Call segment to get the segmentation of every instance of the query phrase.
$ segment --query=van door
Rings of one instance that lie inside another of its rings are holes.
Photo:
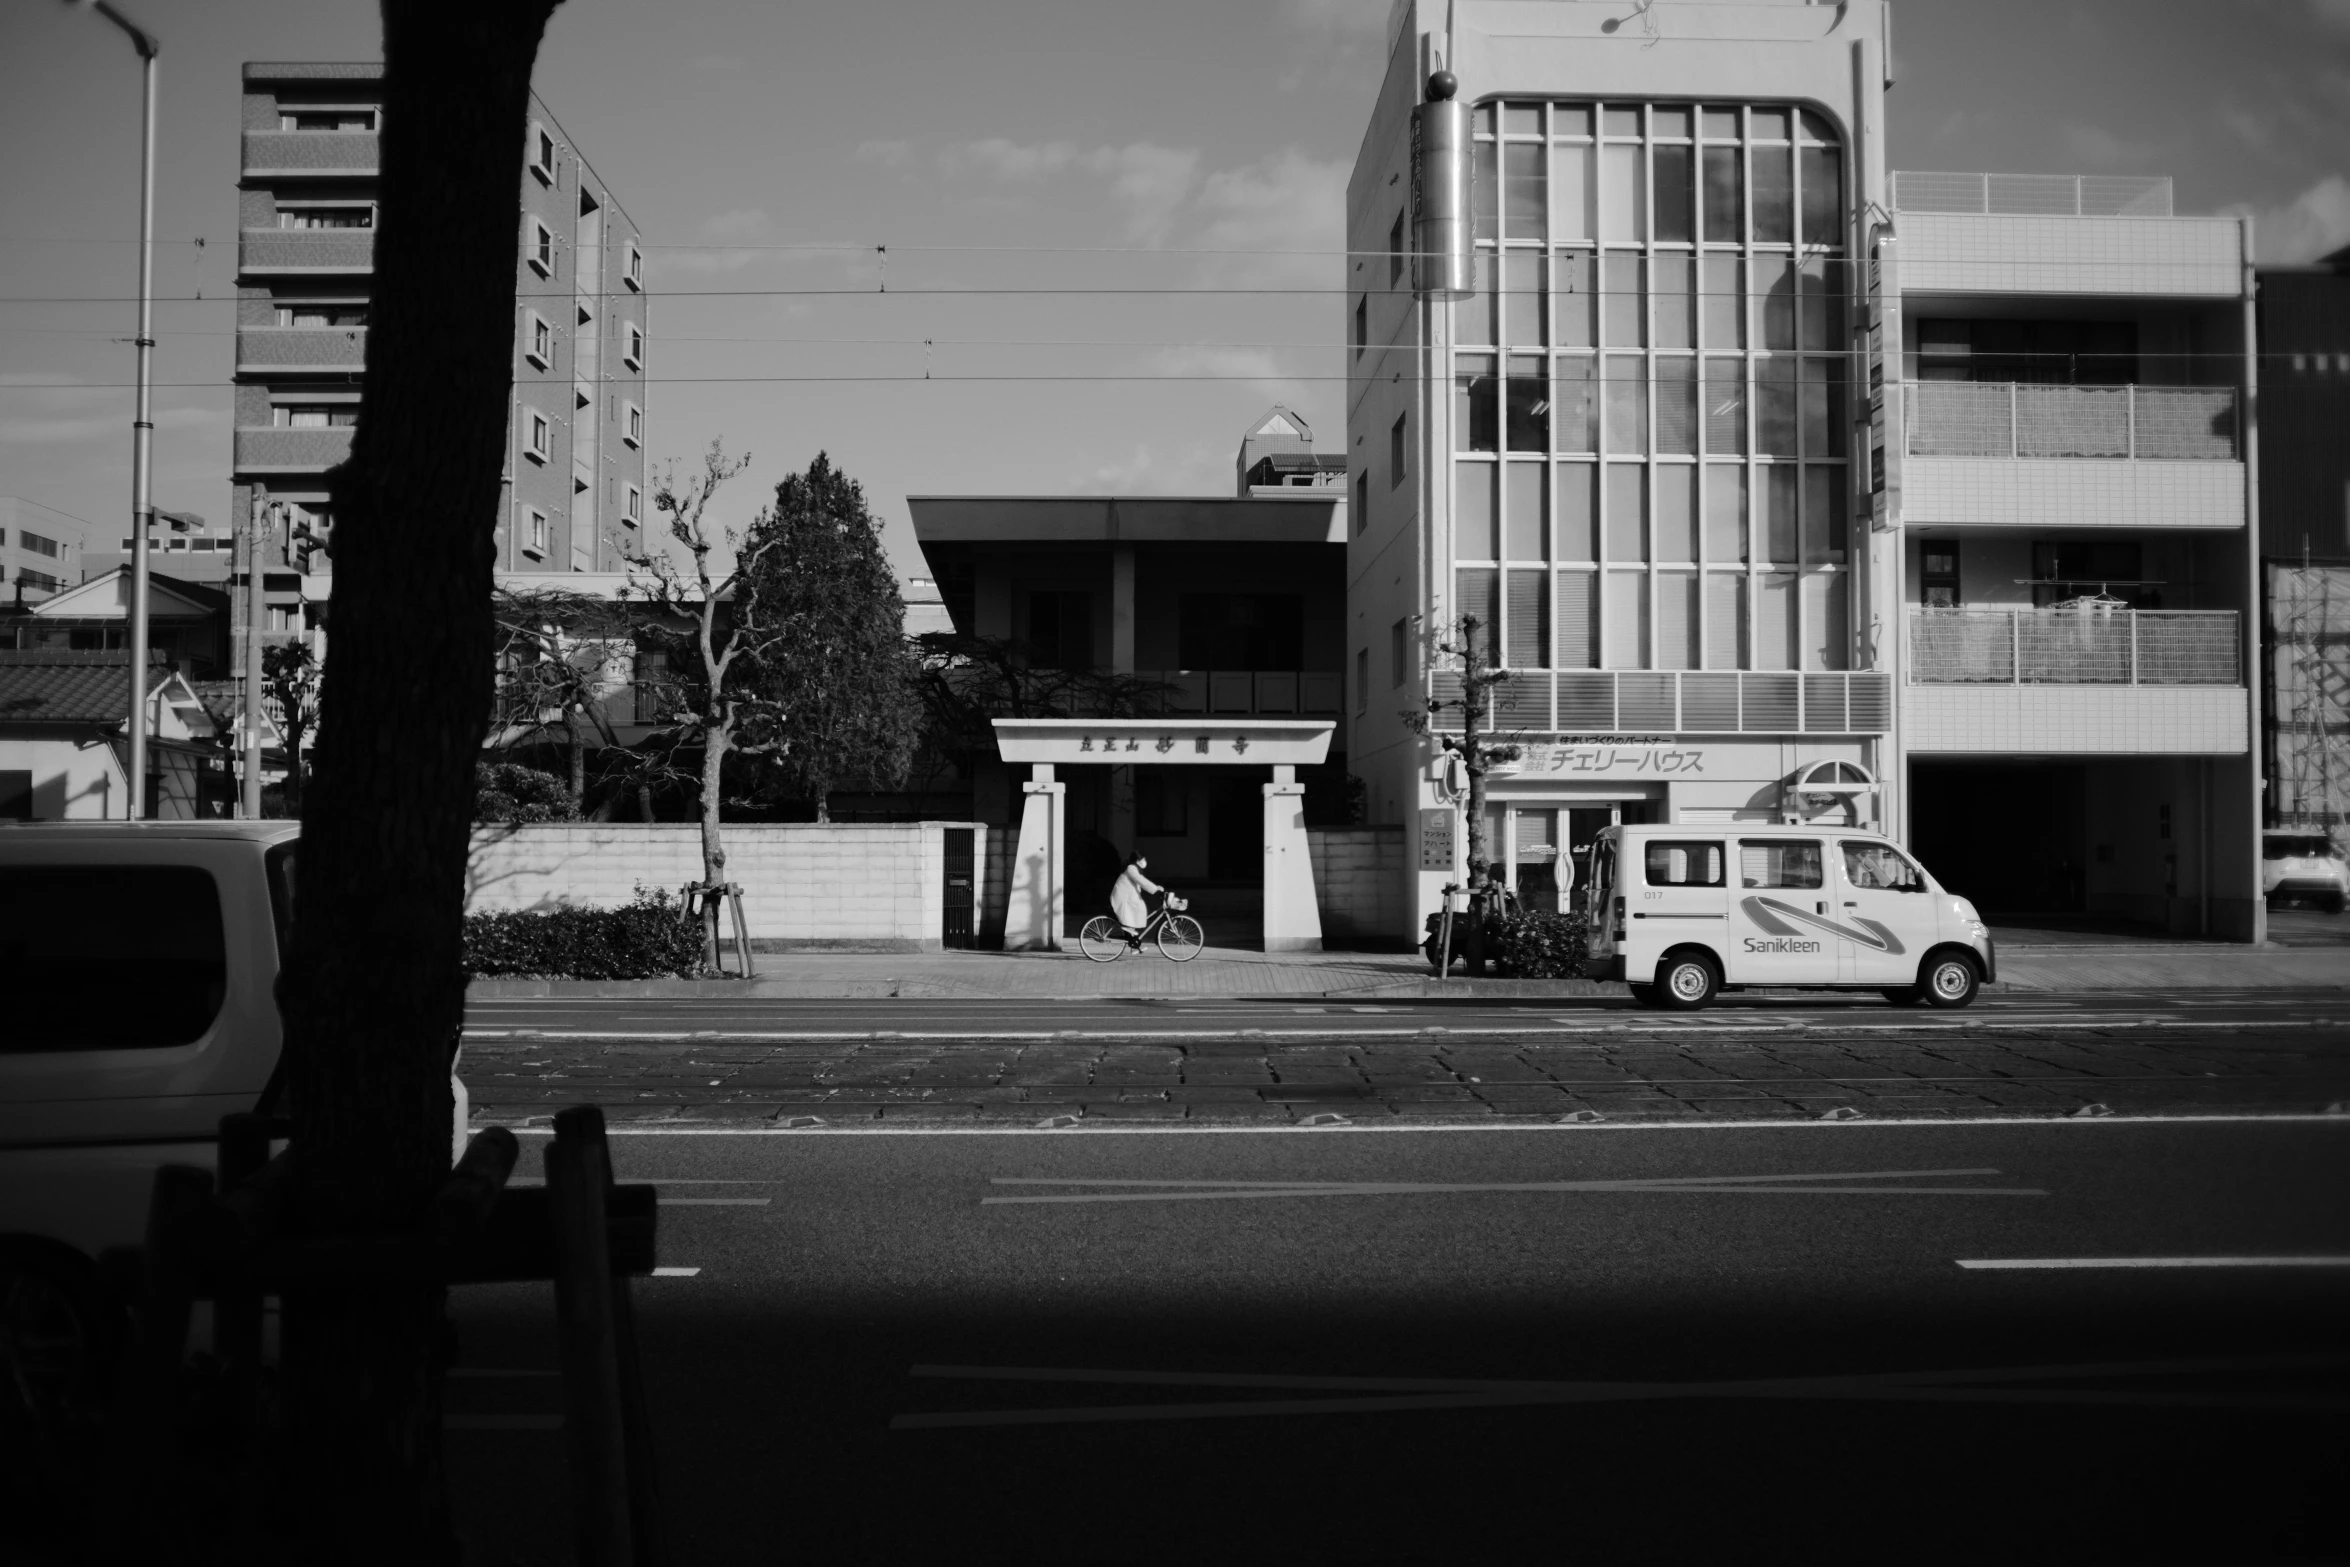
[[[1717,839],[1648,838],[1638,843],[1641,872],[1641,889],[1629,900],[1634,942],[1642,951],[1660,955],[1670,947],[1686,942],[1701,945],[1721,959],[1727,970],[1727,861],[1725,841]]]
[[[1847,838],[1838,841],[1837,868],[1842,881],[1838,927],[1839,979],[1849,983],[1890,986],[1915,984],[1921,959],[1936,935],[1936,912],[1920,867],[1893,845],[1875,839]]]
[[[1824,839],[1772,836],[1737,840],[1739,885],[1731,899],[1728,920],[1731,938],[1726,977],[1729,983],[1761,985],[1834,983],[1840,964],[1830,918]]]
[[[1612,828],[1601,835],[1591,850],[1589,877],[1584,893],[1583,911],[1587,920],[1586,955],[1602,963],[1616,957],[1618,939],[1612,902],[1616,890],[1615,861],[1617,844],[1614,832]]]

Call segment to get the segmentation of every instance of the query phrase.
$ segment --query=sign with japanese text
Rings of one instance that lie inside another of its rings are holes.
[[[1419,814],[1419,869],[1424,872],[1450,873],[1456,869],[1456,850],[1455,811],[1449,807],[1422,808]]]

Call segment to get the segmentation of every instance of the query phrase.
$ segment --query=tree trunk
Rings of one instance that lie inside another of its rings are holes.
[[[568,756],[568,792],[573,809],[576,815],[583,808],[585,788],[585,746],[579,715],[575,706],[567,705],[565,710]]]
[[[649,784],[639,782],[635,791],[638,808],[643,821],[649,824],[656,821],[652,790]]]
[[[723,883],[726,858],[721,835],[722,775],[723,758],[730,738],[730,726],[717,722],[705,723],[701,786],[701,835],[705,882],[714,885]]]
[[[337,525],[334,654],[323,678],[321,741],[299,856],[300,916],[280,989],[296,1160],[289,1221],[308,1233],[386,1234],[416,1227],[450,1164],[450,1059],[462,1020],[461,927],[474,773],[487,722],[492,673],[491,576],[510,394],[518,198],[531,69],[554,0],[384,0],[385,104],[371,324],[352,455],[329,479]],[[289,1462],[279,1511],[299,1540],[296,1559],[427,1564],[452,1558],[441,1443],[445,1291],[435,1286],[384,1280],[354,1291],[302,1290],[285,1298],[283,1368]]]
[[[289,729],[285,735],[288,768],[284,788],[284,797],[288,818],[299,819],[301,812],[302,759],[299,730]]]

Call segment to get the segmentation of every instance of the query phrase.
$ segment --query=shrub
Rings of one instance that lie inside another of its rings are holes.
[[[464,931],[464,961],[469,977],[516,976],[597,980],[689,976],[701,969],[703,937],[679,896],[639,888],[631,903],[615,908],[562,907],[542,912],[485,913],[467,916]]]
[[[1582,915],[1522,911],[1510,917],[1500,927],[1496,952],[1498,972],[1505,977],[1536,979],[1574,978],[1582,976],[1586,923]]]
[[[579,814],[562,780],[550,773],[513,763],[484,763],[477,764],[475,821],[486,823],[520,824],[576,820]]]

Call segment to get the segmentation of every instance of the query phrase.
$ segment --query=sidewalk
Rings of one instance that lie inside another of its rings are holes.
[[[1009,998],[1239,996],[1374,999],[1540,998],[1617,993],[1621,987],[1590,981],[1436,980],[1419,954],[1356,952],[1281,953],[1211,948],[1190,964],[1175,964],[1149,952],[1098,965],[1075,953],[817,953],[760,955],[754,980],[584,982],[555,980],[479,980],[469,988],[474,998],[680,996],[806,998]],[[2350,988],[2350,947],[2285,949],[2111,938],[2107,943],[2001,944],[1997,989],[2020,991],[2318,988]]]

